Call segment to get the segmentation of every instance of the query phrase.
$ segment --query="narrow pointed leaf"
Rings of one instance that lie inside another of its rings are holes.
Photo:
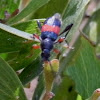
[[[70,34],[74,34],[77,30],[77,27],[78,29],[80,22],[81,24],[81,20],[79,20],[81,16],[82,19],[83,13],[81,12],[84,12],[86,6],[89,2],[91,0],[73,0],[75,1],[70,0],[68,4],[68,7],[67,5],[62,15],[63,19],[63,23],[64,22],[62,26],[62,30],[64,30],[67,24],[68,25],[72,23],[74,24],[73,27],[69,34],[72,33]]]
[[[23,85],[27,84],[28,83],[37,76],[40,75],[43,69],[43,67],[40,60],[41,60],[39,57],[36,59],[31,63],[29,64],[31,65],[29,65],[23,70],[19,76],[20,79]]]
[[[15,73],[12,69],[4,60],[0,58],[0,100],[27,100],[25,95],[24,92],[22,85],[20,81]]]
[[[44,80],[43,73],[39,76],[38,83],[38,84],[35,90],[32,100],[39,100],[43,92],[43,91],[45,88]]]
[[[27,40],[32,40],[31,36],[32,38],[32,35],[22,31],[16,29],[7,25],[0,23],[0,29],[10,33],[16,36],[18,36],[22,38],[29,39]]]
[[[66,39],[67,41],[71,41],[72,39],[73,44],[76,46],[74,50],[67,50],[69,51],[64,53],[65,56],[62,56],[60,63],[60,73],[63,72],[64,68],[67,67],[68,62],[69,64],[70,59],[76,52],[80,44],[79,39],[79,35],[80,34],[76,33],[81,22],[83,17],[84,11],[86,6],[89,2],[89,0],[80,0],[82,1],[78,0],[73,0],[75,1],[70,0],[70,1],[63,14],[63,20],[62,29],[63,29],[68,25],[72,23],[73,23],[73,26],[69,33],[67,38]],[[63,66],[64,65],[66,66]]]
[[[30,14],[33,13],[38,9],[50,1],[51,0],[41,0],[43,1],[39,0],[31,0],[31,1],[27,6],[26,8],[21,11],[23,12],[21,12],[16,16],[10,20],[9,21],[8,23],[10,24],[15,23],[21,20]]]
[[[45,5],[39,9],[38,9],[34,15],[35,18],[46,18],[51,16],[56,13],[58,13],[62,14],[62,13],[65,9],[67,7],[68,3],[70,0],[62,0],[64,1],[58,0],[50,0],[50,2],[47,2],[49,3]]]

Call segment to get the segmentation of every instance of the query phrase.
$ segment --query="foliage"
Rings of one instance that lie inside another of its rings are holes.
[[[96,98],[100,95],[96,89],[100,87],[100,81],[99,77],[100,71],[100,64],[99,60],[100,50],[99,51],[100,46],[99,42],[100,42],[99,36],[100,30],[99,26],[100,24],[100,4],[99,0],[62,0],[8,0],[0,0],[0,7],[1,10],[0,15],[0,100],[28,100],[25,94],[24,90],[24,86],[31,82],[34,78],[38,76],[38,84],[35,90],[33,95],[32,100],[48,100],[51,98],[47,98],[49,92],[52,91],[55,95],[51,94],[53,100],[83,100],[81,99],[95,100],[92,98]],[[73,50],[69,49],[63,49],[63,44],[56,44],[56,48],[60,49],[61,53],[58,55],[51,52],[51,64],[54,69],[52,73],[52,71],[49,64],[45,63],[43,69],[43,63],[40,56],[41,50],[32,49],[32,45],[36,44],[40,44],[39,42],[32,39],[32,33],[36,33],[40,36],[40,31],[37,27],[36,21],[39,20],[43,22],[45,18],[47,18],[51,16],[56,13],[60,13],[62,17],[62,24],[61,31],[63,31],[67,25],[73,23],[73,26],[68,35],[66,39],[74,48]],[[86,10],[90,2],[93,2],[98,5],[95,11],[91,15],[88,19],[87,23],[84,27],[80,32],[78,30],[81,25],[81,22],[84,22]],[[19,75],[15,74],[17,70],[19,73]],[[91,45],[95,42],[95,46]],[[18,71],[22,69],[24,69],[20,72]],[[58,59],[59,60],[55,60],[55,58]],[[18,10],[15,9],[19,9],[19,13]]]

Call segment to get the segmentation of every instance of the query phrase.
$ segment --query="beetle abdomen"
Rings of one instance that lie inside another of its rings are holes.
[[[50,40],[55,41],[57,39],[58,35],[53,32],[45,31],[47,32],[42,32],[41,37],[43,40],[47,38],[52,39]]]
[[[49,18],[45,21],[43,27],[42,25],[41,33],[42,31],[41,36],[42,39],[49,38],[53,41],[55,41],[57,38],[59,34],[60,30],[61,23],[61,19],[59,14],[55,14],[55,15]]]
[[[48,49],[50,52],[53,47],[53,41],[50,40],[52,39],[47,38],[45,39],[41,42],[41,48],[43,52],[44,49]]]

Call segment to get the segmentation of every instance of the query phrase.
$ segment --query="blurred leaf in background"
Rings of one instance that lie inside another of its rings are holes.
[[[0,0],[0,19],[3,19],[4,17],[4,12],[7,11],[11,14],[11,13],[15,11],[15,9],[18,9],[19,4],[20,0]]]
[[[94,90],[100,87],[100,81],[99,77],[100,73],[100,63],[98,59],[96,57],[94,49],[91,45],[92,44],[87,43],[89,42],[83,38],[81,40],[82,43],[80,48],[76,54],[73,58],[72,61],[74,62],[69,65],[68,69],[66,69],[66,74],[68,74],[75,82],[76,86],[76,90],[84,99],[89,98],[92,94]]]
[[[12,69],[4,60],[0,58],[0,99],[3,100],[27,100],[24,92],[23,87],[19,79],[18,78],[18,77],[14,71]]]

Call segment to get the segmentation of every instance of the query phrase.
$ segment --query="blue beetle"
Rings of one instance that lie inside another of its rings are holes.
[[[40,40],[41,44],[40,46],[42,51],[41,56],[43,61],[49,61],[50,53],[53,48],[53,47],[55,43],[59,43],[63,42],[67,35],[71,28],[72,28],[73,24],[68,25],[62,33],[60,33],[60,30],[62,22],[61,17],[59,13],[54,14],[52,17],[47,18],[43,24],[43,26],[41,26],[41,24],[38,20],[37,22],[39,29],[40,27],[41,32],[41,36],[40,37],[35,34],[33,36],[34,38],[38,38]],[[61,37],[58,39],[59,36],[65,32],[67,31],[66,35],[65,36],[65,37]],[[36,48],[36,47],[37,46],[33,47]]]

